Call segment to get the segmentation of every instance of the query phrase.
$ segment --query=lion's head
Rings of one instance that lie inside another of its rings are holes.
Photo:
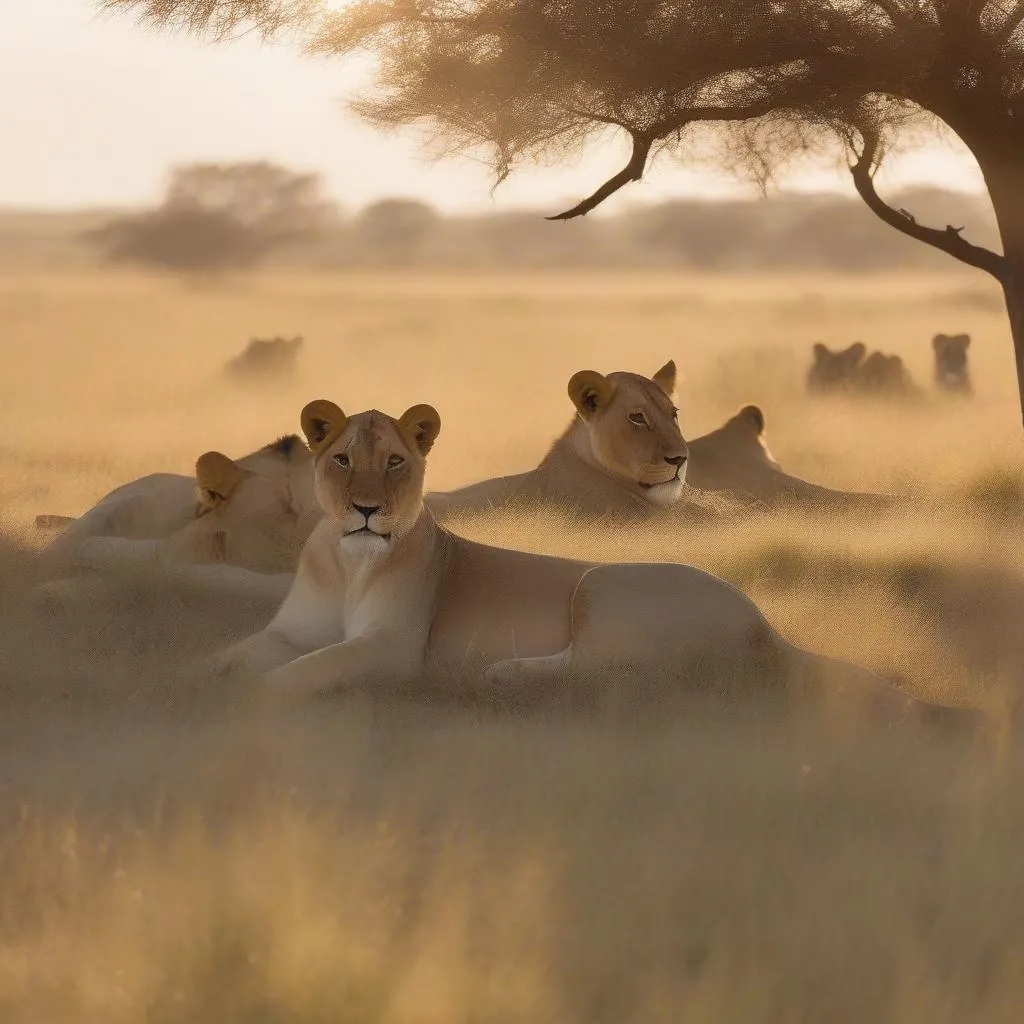
[[[821,391],[841,389],[853,383],[856,379],[861,362],[866,353],[866,346],[860,342],[853,343],[844,350],[833,351],[819,341],[813,347],[813,361],[808,373],[807,382],[808,390]]]
[[[311,402],[301,411],[301,425],[313,453],[315,496],[323,512],[342,523],[345,543],[384,545],[407,534],[414,527],[422,509],[426,457],[441,429],[438,411],[427,405],[413,406],[397,420],[373,409],[348,418],[336,404],[322,399]]]
[[[971,339],[969,334],[948,335],[944,334],[936,334],[932,339],[935,361],[935,378],[940,386],[953,390],[965,389],[968,385],[968,371],[967,352]]]
[[[731,490],[754,493],[758,490],[758,481],[763,479],[765,473],[780,470],[779,466],[772,456],[765,441],[765,415],[758,405],[746,405],[741,408],[720,427],[690,442],[692,462],[690,481],[695,488],[711,490]]]
[[[607,473],[635,489],[653,504],[666,505],[679,501],[683,493],[688,450],[678,425],[677,410],[672,401],[676,378],[676,365],[670,361],[650,379],[628,372],[615,372],[606,376],[591,370],[578,371],[569,381],[568,392],[586,432],[590,450],[585,454]]]
[[[868,392],[885,393],[905,391],[910,387],[909,375],[900,355],[890,355],[877,351],[870,354],[860,366],[858,384],[861,389]]]
[[[320,515],[313,496],[312,455],[298,436],[290,434],[236,461],[215,450],[201,455],[195,465],[197,503],[195,520],[169,537],[165,543],[171,555],[188,562],[233,564],[261,572],[293,571],[302,547]]]
[[[244,350],[226,364],[225,371],[228,375],[241,380],[278,379],[283,375],[293,373],[305,339],[300,335],[290,339],[280,336],[269,339],[252,338]]]

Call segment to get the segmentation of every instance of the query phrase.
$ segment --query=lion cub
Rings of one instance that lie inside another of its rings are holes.
[[[314,457],[314,491],[324,515],[305,546],[292,588],[269,626],[219,655],[219,671],[248,670],[263,674],[272,691],[304,695],[382,684],[402,684],[433,675],[448,679],[469,661],[483,671],[485,685],[517,697],[546,694],[567,671],[589,678],[615,667],[668,671],[703,689],[713,666],[734,690],[743,680],[761,694],[818,696],[829,674],[840,687],[889,689],[868,671],[800,650],[782,639],[749,598],[728,583],[695,568],[673,563],[595,564],[488,546],[466,540],[441,528],[423,502],[425,459],[440,431],[440,417],[433,407],[418,404],[396,419],[374,410],[348,416],[330,401],[316,400],[302,410],[301,423]]]

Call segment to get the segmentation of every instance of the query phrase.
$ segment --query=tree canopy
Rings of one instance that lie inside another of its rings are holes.
[[[171,171],[164,200],[157,209],[117,219],[89,233],[90,240],[97,244],[112,262],[131,262],[191,273],[208,273],[252,266],[277,249],[315,235],[334,217],[336,211],[322,196],[319,176],[296,172],[265,162],[230,164],[198,164],[176,167]]]

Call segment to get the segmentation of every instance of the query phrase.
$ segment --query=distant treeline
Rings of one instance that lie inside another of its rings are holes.
[[[685,268],[736,270],[811,268],[840,270],[953,269],[958,265],[946,256],[883,225],[856,197],[790,194],[759,200],[714,201],[678,200],[632,210],[615,216],[591,217],[568,222],[546,222],[542,213],[521,211],[470,216],[445,216],[417,200],[389,198],[348,215],[320,197],[316,177],[293,175],[265,165],[214,165],[201,167],[183,170],[162,206],[137,214],[107,211],[55,214],[0,212],[0,267],[35,269],[126,263],[197,273],[244,269],[256,265],[319,269],[407,268],[574,269]],[[969,240],[998,249],[998,238],[988,202],[983,197],[934,189],[914,189],[890,198],[923,224],[963,227]],[[228,204],[224,199],[224,176],[249,176]],[[259,190],[273,185],[277,207]]]
[[[543,219],[550,210],[451,217],[431,216],[419,234],[399,245],[363,228],[357,217],[329,235],[308,243],[291,258],[324,266],[349,267],[400,265],[423,267],[518,269],[669,268],[753,270],[781,268],[816,268],[840,270],[907,269],[957,269],[957,264],[944,254],[908,238],[879,221],[859,199],[833,195],[787,195],[761,199],[726,201],[675,200],[611,216],[552,222]],[[999,249],[998,235],[986,197],[921,188],[894,197],[895,205],[912,213],[922,224],[966,226],[965,238]]]

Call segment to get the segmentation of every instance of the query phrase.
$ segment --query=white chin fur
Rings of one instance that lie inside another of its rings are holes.
[[[344,535],[340,540],[340,544],[345,551],[354,554],[384,553],[388,548],[388,540],[374,533],[362,531]]]
[[[655,505],[662,506],[669,506],[678,502],[683,495],[684,483],[681,479],[677,478],[666,483],[654,485],[644,492],[648,501]]]

